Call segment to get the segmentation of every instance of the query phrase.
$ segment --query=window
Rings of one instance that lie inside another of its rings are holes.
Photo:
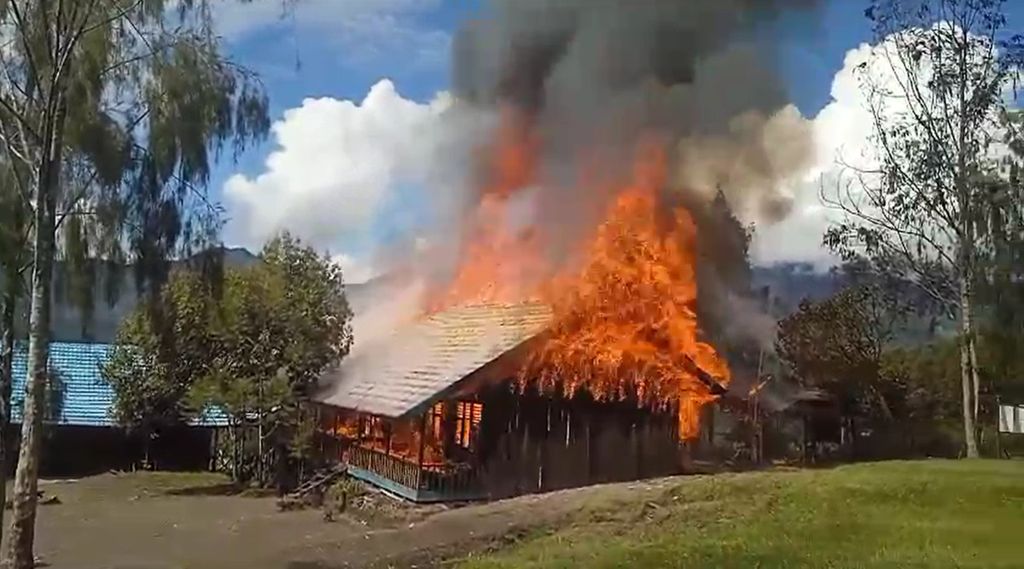
[[[470,449],[482,418],[483,404],[475,402],[461,402],[457,402],[455,442],[466,449]]]
[[[428,417],[428,425],[429,431],[434,441],[439,441],[443,440],[444,402],[439,402],[431,407]]]

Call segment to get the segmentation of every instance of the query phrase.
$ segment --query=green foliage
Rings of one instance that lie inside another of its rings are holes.
[[[883,355],[882,374],[905,386],[905,400],[903,417],[910,420],[939,423],[958,420],[960,414],[961,394],[960,359],[958,339],[953,338],[934,342],[923,346],[892,348]]]
[[[214,300],[209,287],[197,273],[181,270],[174,275],[161,291],[159,301],[138,309],[123,322],[112,356],[103,369],[103,375],[115,391],[114,417],[119,424],[148,433],[158,427],[179,424],[186,421],[196,413],[185,404],[185,398],[192,388],[196,377],[202,375],[214,353],[211,333],[208,323]]]
[[[237,415],[253,409],[252,403],[259,395],[264,411],[280,407],[298,393],[302,393],[315,382],[320,373],[346,355],[351,345],[350,310],[344,296],[341,270],[333,263],[285,234],[268,243],[261,254],[262,263],[246,269],[229,272],[224,283],[223,297],[218,309],[214,332],[220,347],[204,385],[196,390],[205,396],[219,398],[216,402]]]
[[[235,429],[257,429],[255,445],[239,442],[240,459],[247,464],[256,461],[256,474],[264,484],[270,470],[259,461],[275,451],[274,461],[308,458],[312,431],[311,419],[301,406],[308,392],[322,372],[339,362],[351,347],[351,312],[345,298],[341,271],[333,262],[285,234],[269,242],[261,254],[262,262],[247,268],[228,271],[217,294],[198,274],[185,272],[175,275],[165,287],[156,306],[141,307],[125,323],[115,357],[104,373],[115,389],[119,422],[130,426],[182,420],[200,410],[215,407],[228,415]],[[235,476],[248,475],[239,469]]]
[[[60,421],[63,413],[66,396],[66,386],[62,373],[58,368],[51,366],[48,371],[44,392],[43,409],[43,421],[55,423]],[[15,414],[23,414],[24,399],[15,397],[11,399],[10,410]]]
[[[798,381],[805,385],[824,389],[836,396],[845,413],[853,415],[876,414],[888,419],[893,418],[893,404],[902,388],[883,372],[883,357],[905,315],[905,307],[886,288],[873,284],[861,284],[847,288],[830,298],[817,302],[804,301],[796,312],[780,322],[776,346],[778,355],[789,367]]]
[[[978,285],[989,281],[996,266],[1006,261],[1000,253],[1004,224],[1015,217],[1006,213],[1019,207],[1021,196],[1007,176],[1008,167],[1021,164],[1022,139],[1006,93],[1015,88],[1024,67],[1024,36],[1008,34],[1004,0],[872,0],[866,14],[875,29],[877,44],[870,59],[860,64],[856,72],[873,125],[873,152],[865,166],[846,166],[852,181],[838,180],[834,191],[822,193],[826,201],[846,215],[826,232],[823,243],[848,260],[866,256],[889,273],[912,281],[958,322],[961,340],[963,424],[968,457],[978,456],[976,416],[980,408],[981,376],[978,357]]]
[[[1020,219],[1020,192],[1007,174],[1020,164],[1021,139],[1015,111],[1008,107],[1005,94],[1017,84],[1024,61],[1024,37],[1008,35],[1003,0],[873,0],[867,13],[873,24],[879,44],[872,60],[861,65],[856,72],[874,124],[873,142],[877,163],[861,168],[847,166],[853,182],[841,182],[824,198],[848,215],[825,234],[825,244],[849,259],[865,254],[894,274],[911,278],[949,313],[973,308],[960,305],[974,300],[972,290],[994,264],[1006,265],[1000,238],[1007,224]]]
[[[118,263],[131,256],[139,285],[165,279],[169,255],[212,242],[220,220],[202,190],[209,178],[210,156],[229,140],[240,146],[267,133],[266,97],[218,53],[217,39],[211,31],[210,3],[204,0],[178,1],[179,23],[167,18],[171,0],[17,0],[0,3],[0,24],[6,36],[0,59],[4,82],[0,91],[0,142],[20,194],[15,210],[30,212],[33,256],[31,299],[29,384],[22,427],[21,458],[16,479],[12,532],[4,553],[4,564],[17,568],[31,567],[41,420],[45,394],[42,381],[49,338],[52,271],[59,242],[75,269],[68,274],[75,300],[83,300],[86,316],[91,310],[91,295],[85,294],[97,277],[96,258]]]
[[[28,215],[45,124],[60,124],[64,143],[54,216],[59,254],[70,269],[56,287],[81,310],[87,323],[93,309],[95,287],[103,283],[108,301],[113,301],[122,280],[118,267],[126,262],[133,264],[139,287],[153,280],[157,286],[167,277],[167,258],[186,255],[215,243],[221,212],[205,195],[212,165],[228,144],[235,156],[249,144],[264,139],[269,129],[268,102],[263,87],[251,72],[235,64],[222,53],[212,29],[209,1],[129,0],[90,0],[82,2],[8,2],[0,12],[0,23],[12,33],[1,61],[7,87],[0,94],[0,138],[16,201],[0,198],[0,216]],[[27,238],[8,248],[7,236],[1,236],[5,253],[19,251],[24,259]],[[19,265],[2,259],[4,270]],[[52,49],[54,36],[60,39],[60,49]],[[176,17],[166,11],[174,4]],[[56,114],[53,104],[64,110]]]

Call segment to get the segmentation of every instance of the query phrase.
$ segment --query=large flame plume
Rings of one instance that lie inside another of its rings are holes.
[[[584,266],[579,273],[557,277],[545,295],[554,308],[555,319],[551,337],[526,369],[523,378],[528,381],[534,372],[542,390],[562,390],[570,395],[583,388],[599,399],[632,399],[652,407],[678,406],[680,437],[692,438],[699,434],[700,408],[715,398],[707,384],[700,380],[696,366],[724,384],[729,380],[729,368],[713,346],[701,340],[696,311],[697,295],[695,242],[697,230],[689,213],[681,207],[667,213],[658,209],[658,197],[666,182],[667,168],[664,147],[656,141],[640,142],[631,180],[621,190],[589,243]]]
[[[454,280],[433,303],[433,308],[478,302],[542,301],[552,306],[554,317],[549,336],[523,369],[519,383],[571,396],[584,389],[597,400],[631,400],[656,409],[677,408],[681,438],[694,438],[699,432],[700,409],[715,398],[708,385],[698,377],[701,370],[724,384],[730,379],[727,363],[710,344],[702,340],[697,318],[696,227],[687,209],[666,210],[658,201],[670,179],[666,143],[655,137],[645,137],[637,145],[630,177],[607,192],[613,197],[603,218],[578,247],[579,254],[556,269],[545,255],[543,237],[533,228],[510,229],[505,210],[508,200],[534,183],[536,141],[515,112],[507,112],[499,129],[489,163],[489,174],[464,244],[464,254]],[[610,184],[586,173],[581,178],[596,184]]]
[[[536,289],[549,268],[545,261],[537,229],[531,226],[516,228],[508,220],[508,201],[535,183],[540,144],[526,117],[512,108],[504,108],[492,147],[485,160],[484,178],[479,190],[479,202],[467,221],[467,229],[463,239],[463,249],[455,276],[445,289],[435,296],[431,304],[432,309],[472,302],[513,302],[535,297]]]

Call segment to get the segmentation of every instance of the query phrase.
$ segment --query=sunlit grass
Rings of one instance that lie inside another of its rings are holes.
[[[462,560],[457,566],[465,569],[585,567],[760,568],[1007,568],[1024,566],[1024,461],[924,461],[851,465],[832,470],[758,473],[684,479],[657,500],[614,511],[591,510],[551,532],[532,536],[491,554]]]

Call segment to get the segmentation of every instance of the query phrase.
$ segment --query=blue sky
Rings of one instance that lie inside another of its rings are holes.
[[[294,12],[281,17],[280,0],[255,0],[255,4],[231,6],[218,16],[231,58],[261,74],[271,99],[272,120],[281,120],[287,111],[300,107],[307,98],[328,97],[335,100],[363,101],[371,87],[386,77],[401,97],[425,105],[449,85],[448,47],[454,32],[461,21],[479,14],[482,0],[297,0]],[[788,16],[778,24],[784,37],[782,67],[792,101],[805,117],[813,118],[831,101],[830,90],[834,76],[843,66],[845,53],[872,38],[863,0],[828,0],[819,12]],[[235,173],[252,179],[267,170],[266,158],[279,147],[273,136],[267,143],[246,153],[237,164],[225,162],[218,165],[210,188],[215,198],[222,198],[224,183]],[[406,214],[382,216],[403,219],[402,223],[416,223],[416,193],[398,181],[387,204]],[[369,236],[350,236],[343,247],[356,256],[363,255],[386,234],[399,233],[392,223],[373,223]],[[1024,22],[1024,2],[1009,3],[1011,26]],[[229,232],[225,235],[229,245],[252,243],[232,243],[238,239]],[[314,128],[307,136],[319,136]]]
[[[425,102],[449,85],[449,63],[446,50],[448,42],[461,21],[474,16],[480,9],[480,0],[414,0],[394,2],[386,0],[380,2],[412,7],[399,10],[398,22],[393,25],[401,30],[397,35],[418,35],[430,48],[428,54],[410,57],[410,51],[425,47],[402,39],[380,41],[381,45],[365,50],[351,50],[338,38],[340,26],[332,26],[330,22],[303,22],[301,18],[317,10],[318,6],[306,6],[299,0],[294,17],[277,12],[271,17],[263,17],[242,33],[228,35],[227,51],[234,60],[259,73],[270,95],[272,119],[277,120],[285,110],[299,106],[305,98],[328,97],[342,99],[361,100],[372,85],[382,78],[392,79],[404,97]],[[263,160],[274,144],[270,143],[245,155],[239,164],[225,163],[220,165],[211,189],[219,193],[227,177],[236,172],[253,174],[259,171]],[[344,18],[344,10],[325,10],[327,17]],[[240,8],[237,18],[246,17]],[[279,0],[254,0],[265,3]],[[445,50],[435,49],[434,42]]]

